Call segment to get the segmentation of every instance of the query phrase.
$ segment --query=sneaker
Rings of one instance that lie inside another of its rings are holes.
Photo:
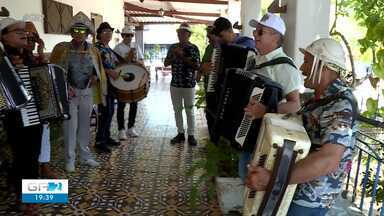
[[[127,138],[125,130],[120,130],[118,136],[120,141],[121,140],[127,140]]]
[[[91,167],[95,167],[99,166],[99,163],[93,159],[89,159],[87,160],[81,161],[81,164],[87,165]]]
[[[111,149],[107,146],[105,145],[97,144],[94,146],[96,151],[99,153],[111,153]]]
[[[130,137],[138,137],[138,133],[136,132],[134,128],[129,128],[127,131],[127,135]]]
[[[65,167],[66,171],[69,172],[74,172],[75,171],[75,167],[74,163],[67,163]]]
[[[170,142],[172,143],[170,144],[173,144],[180,143],[185,141],[185,137],[183,133],[178,133],[178,135],[177,135],[173,138],[172,138]]]
[[[193,135],[189,135],[188,138],[188,144],[192,146],[196,146],[197,144],[197,142]]]
[[[111,146],[119,146],[121,143],[111,138],[109,138],[107,144]]]

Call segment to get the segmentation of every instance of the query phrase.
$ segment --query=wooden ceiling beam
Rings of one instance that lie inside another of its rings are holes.
[[[207,4],[216,4],[227,5],[228,3],[228,1],[218,0],[159,0],[157,1],[168,2],[175,2],[190,3]]]
[[[150,25],[157,24],[179,24],[183,22],[170,21],[166,21],[168,22],[137,22],[135,23],[143,25],[147,25],[152,24]],[[194,24],[202,24],[199,22],[189,22],[187,23]]]
[[[125,16],[136,17],[163,17],[158,14],[151,14],[153,13],[149,14],[132,14],[126,11],[125,12]]]
[[[193,23],[204,24],[209,24],[211,21],[208,20],[198,19],[187,17],[175,15],[172,17],[185,20]]]
[[[176,15],[182,15],[193,16],[197,16],[214,17],[220,17],[220,13],[211,13],[197,12],[193,12],[177,11],[165,11],[165,14]]]
[[[174,10],[170,11],[164,11],[164,16],[182,15],[191,16],[196,16],[215,17],[220,17],[220,14],[218,13],[209,13],[199,12],[195,12],[179,11]],[[159,14],[159,10],[154,10],[142,7],[125,2],[125,9],[129,11],[138,11],[145,12],[153,14]]]
[[[124,9],[126,10],[135,11],[139,11],[151,13],[155,13],[157,12],[156,10],[152,10],[144,7],[139,6],[126,2],[124,2]]]
[[[215,15],[219,16],[219,14],[213,13],[207,13],[191,12],[171,11],[164,11],[164,16],[167,16],[176,18],[184,20],[191,23],[207,24],[211,22],[208,20],[199,19],[187,17],[186,18],[187,15],[192,16],[211,16]],[[137,17],[144,17],[153,16],[155,17],[160,16],[159,11],[160,10],[156,10],[150,9],[125,2],[124,4],[125,12],[125,16],[130,17],[128,16]],[[152,15],[144,14],[146,15],[134,14],[129,14],[128,10],[129,11],[134,11],[145,12],[150,14]]]

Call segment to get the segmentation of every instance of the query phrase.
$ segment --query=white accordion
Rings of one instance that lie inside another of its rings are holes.
[[[255,215],[270,216],[274,215],[281,216],[286,215],[292,200],[297,185],[288,185],[289,180],[292,167],[297,161],[306,157],[310,149],[311,142],[302,123],[301,116],[290,114],[275,114],[269,113],[264,116],[263,121],[261,126],[251,164],[255,166],[262,166],[272,171],[271,179],[266,191],[253,191],[246,187],[245,192],[243,214],[245,216]]]

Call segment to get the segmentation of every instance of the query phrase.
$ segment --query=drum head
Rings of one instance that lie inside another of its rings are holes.
[[[126,91],[138,89],[140,86],[144,85],[148,82],[149,76],[149,74],[147,70],[143,67],[138,65],[132,64],[128,64],[119,67],[115,70],[119,73],[119,78],[115,80],[111,79],[111,84],[116,88],[120,90],[124,90]]]

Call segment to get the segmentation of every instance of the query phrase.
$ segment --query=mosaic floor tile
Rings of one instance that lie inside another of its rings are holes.
[[[205,190],[201,189],[196,205],[192,206],[189,200],[191,191],[192,179],[185,175],[186,171],[200,156],[204,151],[203,146],[191,147],[186,143],[171,145],[169,140],[177,134],[169,91],[169,76],[156,82],[152,81],[148,97],[139,103],[135,129],[141,135],[136,138],[130,138],[119,146],[113,148],[112,154],[95,154],[96,158],[101,164],[97,169],[77,164],[74,174],[68,174],[64,172],[63,149],[62,143],[53,147],[52,164],[54,170],[58,172],[61,178],[69,178],[70,201],[67,205],[51,204],[44,204],[39,206],[39,215],[109,215],[126,216],[157,215],[161,216],[184,215],[192,216],[221,215],[218,205],[216,200],[208,200]],[[22,215],[9,207],[15,201],[14,194],[10,194],[6,186],[4,178],[0,176],[0,215]],[[197,138],[201,139],[207,136],[204,115],[201,109],[196,111]],[[117,138],[117,129],[116,118],[114,117],[111,134]]]

